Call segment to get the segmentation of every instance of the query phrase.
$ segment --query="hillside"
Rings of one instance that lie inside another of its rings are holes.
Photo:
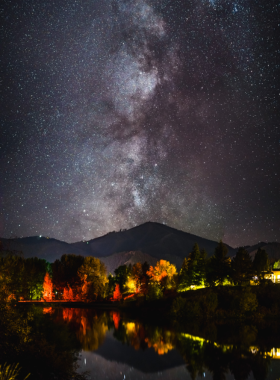
[[[110,268],[112,268],[111,263],[118,261],[122,263],[124,259],[120,259],[121,254],[109,260],[108,257],[116,253],[141,252],[150,256],[156,259],[164,259],[168,260],[179,267],[196,242],[207,251],[210,257],[214,252],[217,242],[209,240],[157,223],[149,222],[130,229],[117,232],[111,232],[101,237],[84,242],[79,242],[70,244],[55,239],[38,236],[12,239],[1,239],[3,246],[13,250],[21,251],[25,257],[32,257],[36,256],[52,262],[59,258],[64,254],[73,254],[99,257],[100,259],[104,258]],[[230,246],[228,250],[233,250]]]
[[[48,262],[52,262],[59,258],[64,254],[71,254],[84,255],[84,251],[74,248],[71,244],[51,238],[42,237],[36,236],[28,237],[12,239],[8,239],[0,238],[4,249],[12,250],[17,252],[21,252],[25,258],[36,257],[47,260]]]
[[[210,257],[214,252],[217,242],[200,237],[158,223],[148,222],[128,230],[116,232],[111,232],[101,237],[85,242],[81,242],[73,243],[72,246],[88,253],[86,254],[98,257],[108,256],[114,253],[132,251],[141,251],[159,259],[167,259],[174,256],[178,256],[182,259],[187,256],[196,242],[200,247],[206,249]],[[233,248],[228,247],[230,251]]]
[[[157,260],[157,259],[147,254],[143,253],[140,251],[132,251],[128,252],[122,252],[113,254],[109,256],[100,258],[100,259],[106,266],[108,274],[109,273],[114,274],[114,270],[120,266],[121,265],[129,265],[129,264],[133,265],[137,263],[138,262],[142,263],[146,262],[150,265],[154,266],[156,264]]]
[[[200,248],[204,248],[208,252],[208,257],[213,255],[217,242],[194,235],[158,223],[148,222],[128,230],[122,230],[118,232],[111,232],[101,237],[84,242],[68,243],[51,238],[41,237],[36,236],[30,237],[11,239],[0,239],[5,249],[21,251],[25,258],[38,256],[37,257],[45,259],[50,262],[60,258],[63,254],[72,254],[98,257],[104,261],[109,271],[113,272],[117,266],[127,263],[132,263],[136,260],[141,262],[146,261],[152,265],[154,260],[164,259],[168,260],[179,268],[183,260],[191,250],[194,244],[198,243]],[[272,261],[280,258],[280,243],[266,243],[262,242],[252,246],[245,247],[253,257],[259,247],[265,249]],[[237,249],[228,246],[230,257],[234,256]]]

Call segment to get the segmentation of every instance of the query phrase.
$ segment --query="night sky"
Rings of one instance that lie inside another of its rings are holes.
[[[1,96],[0,163],[0,237],[45,235],[69,242],[92,239],[110,231],[133,227],[146,221],[156,221],[213,240],[221,239],[233,246],[252,244],[262,241],[280,241],[280,5],[277,0],[90,0],[44,0],[12,1],[1,2]]]

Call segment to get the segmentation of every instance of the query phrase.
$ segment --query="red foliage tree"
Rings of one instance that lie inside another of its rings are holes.
[[[74,297],[73,295],[73,291],[71,287],[69,287],[68,296],[69,301],[73,301]]]
[[[43,288],[43,299],[46,301],[52,301],[53,293],[53,286],[52,281],[50,277],[48,272],[47,272],[44,279]]]
[[[113,293],[113,300],[116,301],[120,301],[122,298],[122,293],[121,295],[119,284],[116,284],[115,291]]]

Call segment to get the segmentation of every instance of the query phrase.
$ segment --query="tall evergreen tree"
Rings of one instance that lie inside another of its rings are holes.
[[[197,269],[199,281],[199,285],[203,285],[204,286],[206,282],[206,278],[207,260],[207,253],[205,249],[202,249],[200,252],[200,256],[198,262],[198,267]]]
[[[260,281],[264,281],[265,275],[272,273],[270,271],[270,263],[267,252],[264,250],[260,248],[259,248],[255,255],[253,262],[253,269],[254,273],[258,278]]]
[[[192,250],[189,255],[188,260],[188,273],[190,285],[199,286],[201,281],[200,276],[199,270],[200,252],[199,247],[197,243],[195,243]]]
[[[238,249],[238,250],[235,257],[233,258],[231,263],[232,273],[231,275],[233,280],[235,284],[241,285],[245,285],[249,284],[253,276],[252,266],[252,262],[251,258],[249,254],[246,250],[246,249],[242,247]]]
[[[187,289],[190,285],[189,286],[188,271],[188,261],[185,257],[181,268],[179,273],[178,290],[178,291],[182,291],[187,290]]]
[[[187,259],[185,258],[179,274],[179,280],[178,291],[182,291],[192,286],[199,286],[204,285],[205,280],[206,262],[206,258],[207,254],[205,250],[200,251],[199,247],[196,242]]]
[[[221,240],[216,248],[214,255],[210,259],[208,265],[207,277],[207,281],[210,286],[223,285],[224,281],[230,279],[231,265],[231,261],[227,254],[228,254],[228,250],[225,244]]]

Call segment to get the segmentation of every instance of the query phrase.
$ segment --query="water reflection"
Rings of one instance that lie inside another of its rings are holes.
[[[76,335],[84,351],[94,352],[110,362],[122,363],[145,373],[156,373],[160,371],[164,371],[184,365],[191,379],[202,378],[206,377],[220,380],[225,379],[275,379],[277,375],[280,376],[280,368],[278,364],[276,373],[272,364],[276,359],[280,359],[280,349],[276,345],[277,340],[280,344],[278,326],[274,327],[272,340],[268,335],[269,328],[262,329],[246,325],[232,326],[191,326],[189,332],[185,332],[186,326],[173,329],[169,327],[152,325],[128,318],[118,311],[104,311],[88,309],[64,308],[55,310],[57,320],[63,320],[70,325],[72,330]],[[53,309],[47,308],[44,313],[54,313]],[[201,337],[197,332],[201,331]]]

